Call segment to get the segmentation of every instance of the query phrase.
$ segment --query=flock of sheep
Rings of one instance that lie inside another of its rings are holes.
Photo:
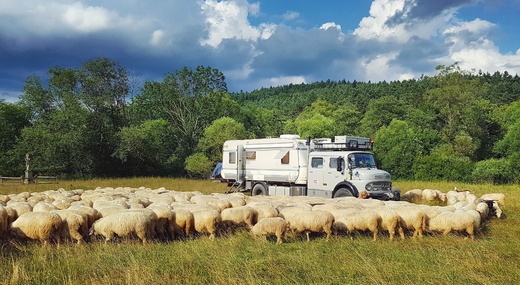
[[[241,193],[225,194],[214,193],[207,195],[197,192],[181,192],[163,189],[135,188],[122,187],[116,188],[98,188],[94,190],[52,190],[41,192],[0,195],[0,240],[20,239],[29,240],[38,240],[44,243],[55,242],[75,242],[79,244],[95,237],[103,237],[106,243],[116,237],[139,239],[144,243],[150,240],[169,241],[180,238],[192,238],[196,235],[205,234],[212,240],[220,233],[232,233],[241,227],[247,228],[254,236],[276,236],[277,243],[282,243],[287,233],[304,234],[309,241],[311,233],[323,233],[328,240],[332,234],[350,235],[356,232],[369,232],[375,241],[384,232],[392,239],[397,233],[403,240],[406,235],[422,237],[425,232],[440,232],[446,235],[453,231],[461,232],[473,239],[475,233],[485,221],[493,216],[500,218],[505,203],[503,194],[495,193],[477,197],[469,191],[454,190],[444,193],[438,190],[420,189],[410,190],[402,195],[402,201],[385,201],[348,197],[331,199],[297,196],[248,196]],[[426,202],[440,206],[433,206],[418,203]]]

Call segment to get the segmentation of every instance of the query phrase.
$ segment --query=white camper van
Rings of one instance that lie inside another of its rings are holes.
[[[372,151],[373,142],[368,138],[364,138],[348,136],[336,136],[334,140],[326,139],[303,140],[297,135],[283,135],[278,138],[273,138],[242,140],[229,140],[224,143],[220,179],[229,183],[231,187],[228,192],[245,191],[251,191],[251,195],[271,195],[316,196],[330,198],[350,196],[358,197],[362,196],[385,200],[400,200],[400,193],[398,189],[393,188],[389,172],[377,169]]]

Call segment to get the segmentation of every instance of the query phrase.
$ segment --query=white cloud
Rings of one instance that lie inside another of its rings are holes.
[[[362,39],[372,39],[374,38],[382,40],[392,37],[399,37],[406,32],[401,24],[395,27],[390,27],[386,25],[386,22],[398,12],[403,10],[404,6],[404,0],[373,0],[369,13],[371,15],[363,18],[359,24],[359,27],[352,33]]]
[[[270,86],[278,86],[292,84],[297,84],[306,83],[306,81],[304,77],[302,76],[279,76],[281,77],[277,77],[268,79]]]
[[[81,3],[77,2],[65,8],[63,15],[63,19],[65,23],[70,25],[74,29],[84,32],[91,32],[104,29],[109,26],[111,17],[110,12],[103,8],[99,7],[85,6]]]
[[[154,46],[159,46],[164,38],[165,35],[163,30],[162,29],[158,29],[153,32],[150,39],[150,44]]]
[[[295,11],[290,11],[286,12],[283,16],[283,19],[286,21],[288,21],[296,19],[300,16],[300,13]]]
[[[339,25],[334,22],[327,22],[329,23],[325,23],[319,28],[325,30],[326,30],[330,28],[334,28],[338,30],[339,31],[341,31],[341,25]]]
[[[262,25],[259,27],[255,27],[250,24],[248,18],[251,8],[254,13],[257,13],[258,5],[256,4],[251,5],[245,0],[228,1],[206,0],[201,5],[202,11],[206,19],[208,38],[200,40],[202,44],[214,47],[218,47],[222,40],[227,39],[236,39],[256,41],[260,37],[265,38],[270,36],[270,32],[274,29],[272,25]]]

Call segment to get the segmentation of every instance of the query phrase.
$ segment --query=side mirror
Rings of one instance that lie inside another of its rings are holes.
[[[343,158],[342,157],[338,157],[337,160],[337,170],[338,172],[342,172],[343,171],[343,167],[344,163],[345,163]]]

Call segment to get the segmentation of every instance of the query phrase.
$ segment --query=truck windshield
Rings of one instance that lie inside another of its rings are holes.
[[[349,159],[350,163],[351,164],[353,169],[358,168],[372,168],[376,167],[375,159],[374,158],[373,154],[369,153],[355,153],[349,155]]]

